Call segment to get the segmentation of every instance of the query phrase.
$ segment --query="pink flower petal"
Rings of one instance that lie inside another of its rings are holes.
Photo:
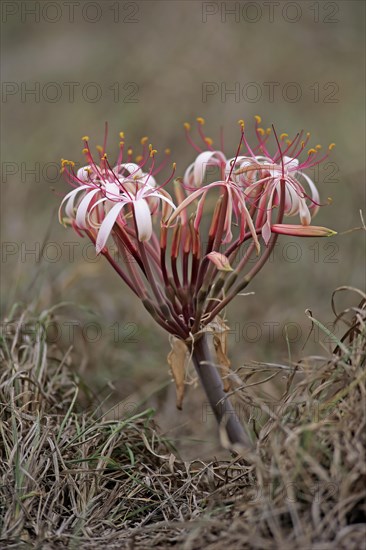
[[[233,271],[233,269],[230,264],[228,259],[225,255],[220,253],[216,251],[214,251],[205,256],[211,261],[212,261],[219,271],[229,272]]]
[[[277,224],[276,224],[271,227],[273,233],[295,236],[304,237],[327,237],[332,236],[336,234],[336,232],[328,228],[318,226],[304,225]]]

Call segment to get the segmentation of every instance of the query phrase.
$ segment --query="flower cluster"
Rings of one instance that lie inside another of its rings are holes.
[[[235,156],[226,158],[222,142],[219,149],[214,148],[212,139],[204,134],[204,119],[197,118],[199,144],[192,140],[189,123],[184,124],[188,141],[197,152],[197,157],[183,173],[183,177],[175,177],[176,167],[174,163],[169,177],[160,180],[160,174],[168,164],[170,151],[166,150],[164,159],[158,166],[155,161],[157,152],[144,136],[141,141],[142,152],[134,158],[132,149],[125,147],[124,134],[120,133],[119,153],[116,162],[111,164],[106,153],[107,127],[103,146],[97,146],[98,159],[92,156],[87,135],[83,137],[86,166],[76,171],[73,161],[62,160],[62,171],[73,188],[62,201],[59,216],[61,223],[72,226],[79,235],[88,237],[95,245],[97,254],[102,254],[141,301],[151,315],[171,336],[172,352],[167,356],[177,387],[177,403],[180,407],[183,398],[186,356],[190,350],[197,371],[219,424],[224,424],[230,445],[250,446],[250,442],[225,394],[225,388],[218,373],[217,363],[225,373],[230,363],[226,355],[226,326],[220,315],[227,304],[246,287],[267,261],[280,234],[299,236],[328,236],[334,234],[330,229],[311,225],[311,218],[319,210],[320,200],[316,185],[304,171],[324,161],[335,144],[323,155],[320,144],[307,150],[310,135],[300,132],[291,141],[285,133],[278,136],[274,128],[262,129],[260,116],[255,116],[255,145],[250,145],[245,130],[244,121],[240,120],[240,140]],[[206,331],[213,331],[217,362],[211,361]],[[300,217],[300,225],[284,224],[284,216]],[[109,245],[110,240],[114,241],[119,254],[112,254]],[[269,140],[272,136],[275,153],[271,153]],[[173,189],[170,195],[165,188],[170,182]]]
[[[71,224],[79,234],[86,234],[95,244],[97,253],[103,254],[160,325],[177,338],[186,340],[212,322],[233,297],[245,288],[266,262],[279,234],[303,236],[328,236],[335,233],[328,229],[310,225],[312,216],[319,210],[320,200],[316,186],[304,171],[324,161],[335,144],[330,144],[328,153],[322,154],[320,144],[306,151],[310,135],[300,132],[291,141],[285,133],[278,136],[273,128],[262,129],[260,116],[255,116],[256,143],[250,146],[245,131],[244,122],[240,120],[240,141],[235,156],[227,158],[222,149],[215,149],[212,141],[203,131],[204,119],[197,118],[199,145],[192,140],[189,123],[184,124],[188,141],[199,154],[181,178],[174,178],[176,167],[174,163],[171,175],[164,181],[157,183],[158,176],[167,165],[170,151],[166,149],[165,160],[157,166],[155,161],[157,152],[144,136],[141,154],[134,158],[132,149],[125,149],[124,133],[120,133],[119,155],[115,163],[111,164],[106,153],[106,136],[103,147],[97,146],[98,161],[92,156],[88,136],[82,137],[87,165],[75,172],[73,162],[62,159],[62,170],[74,189],[63,199],[60,209],[60,222]],[[117,258],[110,254],[107,243],[111,236],[120,253]],[[300,225],[288,225],[283,222],[285,216],[300,216]],[[175,199],[165,189],[166,185],[173,180]],[[270,154],[268,141],[274,135],[275,152]],[[207,224],[205,212],[211,213],[211,222]],[[217,177],[212,181],[206,181],[213,172]],[[246,271],[249,261],[252,269]]]

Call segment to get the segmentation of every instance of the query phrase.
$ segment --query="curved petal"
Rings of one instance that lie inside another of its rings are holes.
[[[226,159],[224,155],[219,151],[205,151],[199,154],[194,163],[194,182],[195,186],[199,187],[201,186],[208,166],[219,166],[223,163],[226,163]]]
[[[183,177],[183,182],[185,186],[192,187],[194,183],[193,180],[194,162],[190,164],[186,170]]]
[[[255,243],[256,249],[259,255],[260,249],[260,245],[254,224],[243,197],[238,197],[239,201],[239,207],[241,211],[240,235],[241,239],[244,235],[245,231],[245,224],[247,223],[252,236]]]
[[[61,213],[62,211],[62,207],[66,201],[65,212],[68,218],[69,217],[73,217],[74,204],[76,196],[80,191],[83,191],[87,189],[90,189],[90,185],[83,185],[69,192],[63,199],[60,205],[59,210],[59,220],[61,224],[62,222]]]
[[[225,166],[225,178],[227,179],[231,171],[234,177],[234,181],[238,181],[235,178],[238,174],[235,173],[235,171],[241,168],[243,168],[247,166],[249,167],[253,163],[253,159],[249,157],[243,156],[237,156],[239,157],[234,157],[227,160]],[[232,164],[235,160],[235,164],[233,168],[232,169]]]
[[[132,163],[124,163],[119,165],[114,168],[114,171],[116,171],[116,173],[121,173],[119,172],[125,170],[127,171],[129,175],[131,175],[135,176],[139,178],[143,176],[143,171],[142,171],[140,166],[136,164],[131,162]]]
[[[125,202],[121,202],[114,205],[114,206],[107,215],[103,221],[100,227],[96,241],[96,253],[99,254],[104,248],[108,238],[119,215],[121,211],[126,203]]]
[[[306,226],[311,224],[311,215],[305,199],[300,199],[299,202],[299,212],[301,224]]]
[[[271,226],[272,208],[273,198],[275,190],[275,187],[271,192],[269,197],[267,209],[267,218],[265,223],[263,224],[262,229],[262,236],[265,243],[267,246],[271,236]]]
[[[77,177],[80,181],[85,182],[89,180],[89,173],[93,172],[93,170],[92,166],[88,165],[78,169],[77,173]]]
[[[86,218],[88,213],[88,209],[92,200],[100,191],[100,189],[94,189],[87,194],[81,201],[78,207],[75,220],[76,224],[79,229],[87,229],[88,227],[87,219]]]
[[[120,186],[115,182],[106,182],[105,185],[105,194],[107,199],[114,201],[116,201],[120,199]]]
[[[134,210],[137,228],[138,238],[140,242],[146,241],[150,239],[152,234],[152,228],[151,213],[148,205],[145,199],[139,199],[132,202]]]
[[[150,188],[155,188],[157,187],[157,183],[154,177],[150,174],[144,174],[140,177],[139,178],[139,184],[140,182],[144,189],[145,188],[148,186]]]
[[[169,219],[168,222],[168,226],[170,226],[183,210],[185,210],[189,204],[190,204],[196,200],[201,194],[205,192],[207,188],[203,186],[203,188],[197,190],[192,193],[184,200],[183,200],[173,213]]]
[[[182,211],[186,209],[188,205],[198,198],[202,194],[206,194],[209,189],[217,187],[226,187],[228,184],[222,181],[218,181],[204,186],[194,191],[189,195],[181,202],[173,213],[169,220],[167,225],[170,226]]]
[[[297,172],[297,174],[301,175],[307,182],[311,191],[311,198],[313,202],[311,206],[313,210],[313,217],[317,213],[320,207],[319,205],[320,201],[320,196],[317,188],[315,184],[308,175],[303,173],[304,172]]]
[[[299,164],[299,160],[298,159],[287,156],[284,156],[283,159],[284,164],[285,168],[286,171],[291,170],[296,170]]]
[[[174,211],[177,208],[173,202],[171,198],[168,197],[163,195],[160,190],[160,192],[153,192],[148,194],[145,198],[152,197],[156,197],[168,203]]]

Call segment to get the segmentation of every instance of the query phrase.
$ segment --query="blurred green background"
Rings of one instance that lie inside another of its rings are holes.
[[[293,134],[301,129],[312,132],[312,144],[337,142],[329,163],[309,175],[315,178],[324,202],[332,196],[333,205],[322,208],[314,223],[334,228],[340,234],[327,240],[281,238],[274,257],[249,288],[256,295],[237,298],[228,309],[230,356],[235,367],[251,361],[285,362],[330,346],[318,332],[313,333],[303,351],[311,323],[303,313],[307,307],[326,324],[333,320],[330,304],[332,290],[341,285],[365,287],[364,232],[349,230],[361,226],[359,211],[364,205],[365,142],[364,138],[365,54],[364,1],[312,2],[232,2],[160,1],[106,2],[2,2],[2,311],[5,315],[16,301],[34,304],[38,310],[66,300],[93,310],[94,314],[71,307],[60,310],[63,346],[74,345],[79,358],[78,368],[99,388],[113,381],[119,400],[145,387],[147,396],[159,385],[168,384],[168,390],[156,394],[154,403],[160,411],[159,419],[167,430],[178,423],[180,427],[170,434],[181,437],[192,416],[189,403],[196,393],[188,396],[185,412],[180,416],[174,412],[174,394],[167,367],[168,339],[103,259],[94,259],[93,251],[77,235],[57,224],[57,209],[61,198],[69,189],[56,170],[61,156],[82,163],[80,136],[89,135],[93,144],[102,142],[105,121],[109,121],[109,156],[117,151],[119,130],[125,130],[127,144],[135,145],[146,134],[159,151],[170,146],[180,176],[195,154],[184,138],[182,122],[205,116],[208,134],[218,138],[220,127],[224,126],[226,154],[233,157],[238,140],[237,119],[244,118],[249,128],[253,115],[261,114],[265,126],[275,125],[279,132]]]

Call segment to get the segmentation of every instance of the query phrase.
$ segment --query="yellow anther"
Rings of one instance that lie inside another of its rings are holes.
[[[301,141],[301,148],[304,148],[305,146],[305,142],[303,141]]]
[[[82,141],[89,141],[89,137],[87,136],[83,136],[82,139]]]
[[[136,160],[135,158],[136,163],[140,163],[143,159],[143,156],[141,155],[136,156]]]
[[[238,124],[239,124],[242,130],[244,130],[245,124],[244,120],[243,119],[239,119],[241,120],[238,120]]]
[[[263,128],[259,127],[258,129],[257,127],[257,131],[260,135],[264,136],[265,134],[265,130]]]
[[[288,145],[292,144],[291,143],[291,141],[292,140],[288,139],[284,142]]]
[[[262,120],[260,116],[259,115],[255,115],[254,117],[257,123],[260,124]]]
[[[63,167],[68,165],[73,166],[75,166],[75,163],[72,161],[65,159],[61,159],[61,163]]]
[[[103,160],[107,160],[107,155],[105,152],[104,155],[102,157]]]
[[[330,152],[336,145],[335,143],[331,143],[328,148]]]
[[[309,138],[311,134],[309,133],[311,132],[307,132],[306,137]]]
[[[103,147],[99,145],[97,145],[96,148],[99,153],[103,153]]]
[[[204,125],[205,123],[205,119],[201,117],[197,117],[196,119],[197,121],[200,125]]]
[[[171,165],[173,166],[173,170],[177,169],[176,168],[176,162],[175,162]]]
[[[183,125],[186,130],[189,131],[191,127],[190,123],[187,122],[186,121]]]
[[[333,202],[333,201],[332,197],[329,197],[327,198],[328,204],[332,204]]]
[[[323,147],[319,144],[318,144],[314,147],[318,150],[319,150]]]
[[[148,140],[148,137],[146,136],[144,136],[140,141],[143,146]]]
[[[83,148],[82,151],[83,154],[87,154],[89,152],[87,148]]]
[[[308,154],[308,155],[315,154],[318,152],[316,149],[313,148],[309,149]]]
[[[130,148],[128,150],[128,155],[132,155],[133,154],[133,150],[134,149]]]
[[[271,132],[271,128],[267,128],[266,130],[266,134],[269,135]]]
[[[119,144],[120,147],[123,147],[124,145],[124,141],[120,141]]]
[[[213,145],[213,141],[210,137],[206,137],[204,140],[205,142],[208,146],[212,146]]]
[[[157,152],[157,150],[155,149],[150,149],[150,157],[153,157]]]
[[[121,131],[119,134],[120,139],[122,139],[123,140],[125,136],[124,137],[124,132]]]
[[[286,137],[289,137],[287,133],[282,133],[280,136],[280,140],[282,140]]]
[[[168,148],[165,149],[165,154],[168,155],[172,154],[171,153],[171,150]]]

